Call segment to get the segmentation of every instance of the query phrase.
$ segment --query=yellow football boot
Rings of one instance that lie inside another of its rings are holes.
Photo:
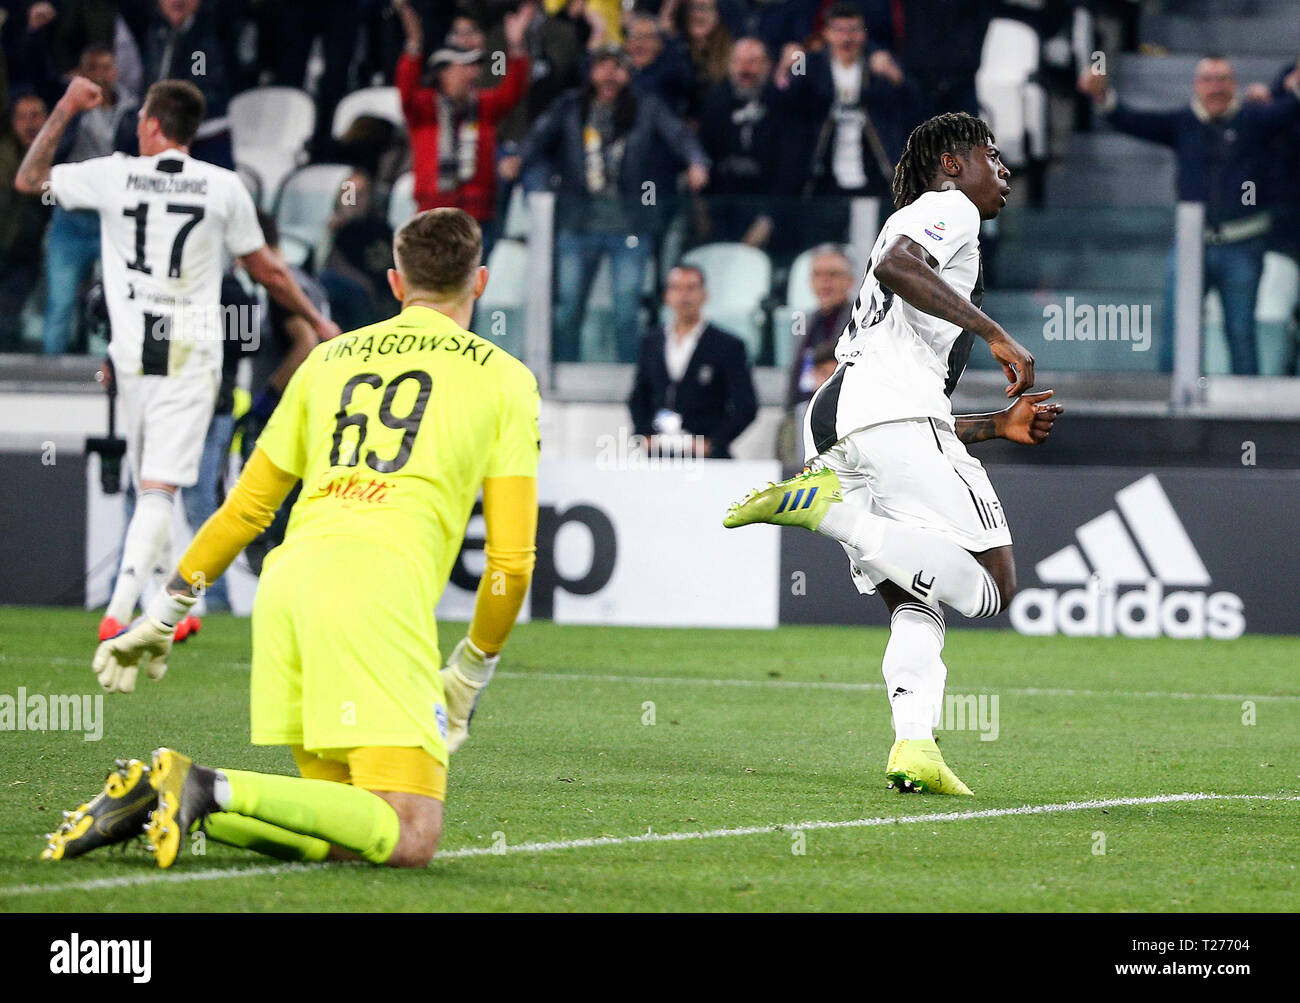
[[[972,796],[973,792],[954,774],[946,764],[934,740],[898,740],[894,744],[889,755],[886,770],[887,786],[905,793],[910,792]]]
[[[841,485],[834,471],[824,466],[808,468],[791,478],[753,490],[742,499],[730,506],[724,519],[723,527],[734,528],[755,523],[798,526],[814,531],[822,520],[830,504],[842,501]]]

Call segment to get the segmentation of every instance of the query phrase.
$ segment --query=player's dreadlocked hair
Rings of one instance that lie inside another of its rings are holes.
[[[895,208],[900,209],[916,200],[927,188],[940,165],[942,154],[966,155],[974,146],[994,144],[995,140],[986,123],[964,112],[937,115],[921,123],[911,133],[896,167],[892,184],[892,192]]]

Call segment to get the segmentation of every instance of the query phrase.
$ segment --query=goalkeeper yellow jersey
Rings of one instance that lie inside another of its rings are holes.
[[[319,344],[295,373],[257,444],[275,466],[302,479],[301,493],[292,511],[283,547],[314,546],[327,551],[329,538],[347,536],[401,551],[425,577],[435,602],[446,584],[478,491],[485,478],[536,477],[539,457],[539,394],[535,378],[521,362],[489,341],[467,332],[444,314],[422,306],[408,306],[396,317]]]

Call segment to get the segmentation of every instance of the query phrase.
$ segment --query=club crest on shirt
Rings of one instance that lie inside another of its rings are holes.
[[[705,364],[699,367],[697,378],[699,385],[707,385],[711,383],[713,373],[712,366]]]

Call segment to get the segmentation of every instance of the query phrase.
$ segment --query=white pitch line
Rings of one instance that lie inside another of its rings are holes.
[[[643,685],[680,684],[719,687],[780,688],[858,692],[884,692],[884,684],[803,680],[673,677],[610,674],[538,672],[517,670],[504,670],[494,673],[499,678],[556,682],[603,682],[634,683]],[[1203,699],[1240,702],[1246,700],[1288,702],[1300,702],[1300,694],[1203,693],[1170,691],[1133,691],[1027,687],[986,687],[957,691],[961,692],[1053,697],[1142,698],[1190,700]],[[15,662],[80,666],[89,664],[86,659],[0,654],[0,663]],[[249,670],[248,662],[204,662],[206,668]]]
[[[558,673],[505,670],[494,673],[496,677],[524,680],[533,679],[544,681],[629,682],[647,685],[670,684],[689,684],[726,687],[786,688],[846,691],[880,692],[885,689],[884,684],[800,680],[634,676],[614,674]],[[1124,691],[1027,687],[988,687],[970,691],[1025,696],[1197,699],[1209,699],[1234,701],[1253,700],[1300,702],[1300,694],[1280,694],[1276,695],[1155,691]]]
[[[1186,793],[1178,794],[1082,801],[982,810],[873,817],[836,821],[811,821],[745,827],[663,833],[650,832],[628,836],[605,836],[507,845],[500,849],[489,847],[466,847],[438,853],[437,860],[461,859],[516,854],[537,854],[564,850],[730,838],[795,831],[840,830],[902,824],[926,824],[1070,812],[1117,807],[1193,802],[1245,800],[1299,802],[1300,796],[1237,794]],[[0,888],[0,896],[34,895],[128,887],[164,883],[216,880],[308,871],[334,865],[292,863],[257,867],[170,872],[47,885],[25,885]]]
[[[622,837],[596,837],[547,842],[521,843],[498,850],[491,847],[465,848],[438,853],[438,860],[520,853],[539,853],[570,849],[726,838],[781,832],[865,828],[898,824],[937,823],[1028,815],[1049,814],[1115,807],[1188,802],[1233,800],[1300,801],[1300,796],[1196,793],[1177,794],[1098,800],[955,812],[942,812],[919,815],[881,816],[839,821],[817,821],[736,828],[668,833],[648,833]]]
[[[285,863],[276,865],[255,866],[241,868],[169,871],[149,874],[97,879],[80,882],[0,887],[0,896],[14,896],[79,891],[88,891],[132,887],[143,885],[194,882],[258,876],[312,870],[326,865],[319,864]]]

